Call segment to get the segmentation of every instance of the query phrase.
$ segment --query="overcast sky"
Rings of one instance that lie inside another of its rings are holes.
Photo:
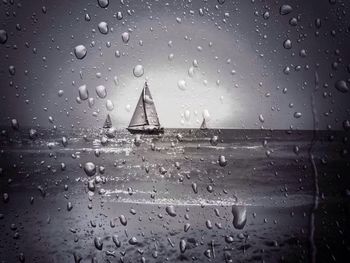
[[[349,20],[350,4],[346,1],[331,4],[327,1],[226,1],[222,4],[215,0],[169,1],[111,1],[106,8],[100,8],[97,0],[53,1],[0,1],[0,30],[5,30],[8,38],[6,43],[0,44],[0,81],[1,89],[0,118],[2,125],[9,125],[12,118],[18,119],[20,125],[76,127],[102,127],[106,114],[110,113],[114,126],[120,128],[127,127],[145,81],[147,79],[158,113],[161,124],[166,127],[199,127],[205,112],[209,113],[208,126],[215,128],[261,128],[287,129],[291,126],[301,129],[312,129],[311,93],[315,88],[315,71],[319,79],[319,88],[315,93],[316,107],[320,129],[341,128],[343,120],[349,119],[349,92],[336,90],[335,83],[342,79],[349,87]],[[87,100],[77,102],[78,88],[86,84],[90,98],[94,99],[94,105],[90,108]],[[79,45],[84,45],[88,51],[84,59],[77,59],[73,49]],[[106,86],[107,95],[104,99],[98,97],[95,90],[98,85]],[[143,65],[143,76],[135,77],[132,69],[137,65]],[[293,7],[290,13],[281,16],[280,9],[285,3]],[[107,22],[109,31],[103,35],[98,28],[99,22]],[[122,39],[123,32],[129,32],[130,39],[126,44]],[[109,112],[106,106],[108,99],[115,107]],[[316,28],[316,18],[320,18],[320,27]],[[53,117],[53,123],[49,122],[49,116]],[[59,96],[60,89],[64,95]]]

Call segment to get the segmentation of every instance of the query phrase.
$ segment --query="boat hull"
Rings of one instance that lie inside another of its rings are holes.
[[[164,132],[164,128],[148,129],[141,129],[127,128],[128,131],[133,134],[163,134]]]

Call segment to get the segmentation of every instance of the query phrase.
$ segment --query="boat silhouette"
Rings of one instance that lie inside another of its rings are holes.
[[[141,133],[158,134],[164,132],[164,128],[160,126],[159,120],[153,99],[150,92],[147,82],[145,82],[144,86],[137,104],[133,115],[127,130],[132,133]]]

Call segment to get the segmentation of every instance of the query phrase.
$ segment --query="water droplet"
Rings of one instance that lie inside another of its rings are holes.
[[[142,65],[136,65],[133,70],[133,73],[135,77],[141,77],[144,73],[144,69]]]
[[[290,39],[286,39],[283,44],[284,48],[287,49],[291,49],[292,47],[292,41]]]
[[[232,207],[233,221],[233,225],[235,228],[240,230],[244,228],[245,225],[247,220],[247,216],[246,207],[244,206],[237,205],[233,205]]]
[[[85,46],[83,45],[77,45],[74,49],[74,53],[77,59],[82,59],[86,56],[87,52],[87,50]]]
[[[210,144],[213,146],[216,146],[217,145],[219,140],[218,136],[214,136],[216,135],[212,136],[210,140]]]
[[[121,245],[121,241],[120,243],[119,239],[117,235],[113,235],[112,238],[113,241],[116,246],[116,247],[120,247]]]
[[[89,95],[88,90],[86,85],[83,85],[81,86],[78,88],[80,101],[81,100],[85,100],[89,98]]]
[[[127,224],[127,220],[125,216],[124,215],[120,215],[119,217],[120,223],[124,226],[128,225]]]
[[[346,81],[342,80],[338,80],[335,84],[335,88],[339,91],[343,93],[347,93],[349,91],[349,87],[347,85]]]
[[[85,162],[84,169],[84,170],[87,176],[92,176],[96,174],[96,168],[95,164],[91,162],[87,162],[86,164]]]
[[[294,118],[300,118],[302,115],[303,114],[299,112],[295,112],[294,114]]]
[[[11,125],[14,130],[18,130],[19,128],[19,121],[18,123],[17,119],[12,119],[11,121]]]
[[[184,231],[187,232],[190,228],[190,224],[188,223],[187,222],[184,226]]]
[[[183,239],[181,239],[179,245],[181,253],[184,253],[186,250],[186,241]]]
[[[129,244],[132,245],[136,245],[138,242],[136,238],[137,237],[133,237],[129,239]]]
[[[186,90],[186,81],[184,80],[179,80],[177,84],[179,89],[182,90]]]
[[[109,0],[98,0],[98,5],[102,8],[104,8],[108,6],[109,4]]]
[[[106,102],[106,108],[108,111],[112,111],[114,109],[114,105],[112,101],[108,99]]]
[[[100,85],[96,87],[96,94],[99,96],[97,97],[104,98],[108,95],[107,94],[105,86],[101,85]]]
[[[176,215],[175,207],[172,205],[170,205],[166,207],[166,211],[171,217],[175,217]]]
[[[103,246],[103,242],[101,238],[99,237],[95,237],[94,240],[94,244],[96,248],[96,249],[101,250],[102,250]]]
[[[261,113],[259,116],[259,121],[262,123],[265,121],[263,116]]]
[[[292,12],[292,10],[293,10],[291,6],[287,4],[285,4],[281,6],[280,9],[280,14],[282,15],[286,15]]]
[[[16,70],[14,66],[12,65],[9,66],[9,71],[10,75],[14,76],[16,72]]]
[[[349,131],[350,129],[350,121],[348,120],[344,120],[343,123],[343,127],[345,131]]]
[[[100,32],[100,33],[105,34],[107,34],[109,30],[108,25],[106,22],[101,22],[98,24],[98,28]]]
[[[226,156],[220,155],[218,159],[219,164],[221,167],[225,167],[227,165],[227,161],[225,157]]]
[[[70,211],[72,210],[73,206],[71,202],[68,202],[67,205],[67,210]]]
[[[197,194],[198,192],[198,188],[196,183],[194,181],[192,184],[192,188],[193,192]]]
[[[225,0],[217,0],[220,5],[224,4],[225,2]]]
[[[130,34],[128,32],[124,32],[123,34],[122,32],[122,40],[124,43],[128,43],[128,42],[130,38]]]
[[[1,44],[5,44],[7,42],[8,36],[6,31],[2,29],[0,29],[0,42]]]

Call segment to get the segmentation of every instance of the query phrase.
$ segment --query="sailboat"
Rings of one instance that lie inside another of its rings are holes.
[[[140,96],[140,97],[129,125],[127,129],[132,133],[147,133],[158,134],[164,132],[164,128],[160,126],[160,125],[154,102],[149,89],[147,82],[146,81]]]
[[[202,125],[201,123],[200,130],[207,130],[208,128],[207,127],[205,118],[203,118]]]
[[[107,114],[107,116],[103,126],[103,128],[107,128],[105,129],[110,128],[112,127],[112,122],[109,114]]]

